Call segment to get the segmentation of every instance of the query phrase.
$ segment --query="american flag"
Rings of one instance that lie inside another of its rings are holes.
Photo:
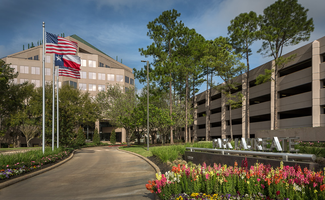
[[[78,79],[80,79],[80,72],[77,70],[69,67],[59,66],[59,76],[64,76],[73,78]]]
[[[57,36],[54,34],[46,32],[46,53],[53,53],[61,55],[75,55],[77,50],[78,45],[76,42],[68,40],[59,36]]]

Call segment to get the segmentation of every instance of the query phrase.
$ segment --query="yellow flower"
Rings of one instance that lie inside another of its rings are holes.
[[[157,180],[161,180],[162,176],[160,171],[159,173],[156,173],[156,176]]]
[[[248,182],[247,180],[247,184],[250,184],[249,180]]]
[[[319,192],[315,189],[314,192],[315,193]]]

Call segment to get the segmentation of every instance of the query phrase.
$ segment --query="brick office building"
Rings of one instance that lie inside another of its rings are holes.
[[[63,84],[68,84],[83,91],[88,91],[91,96],[95,96],[99,91],[104,90],[107,84],[119,84],[122,90],[126,88],[134,86],[134,76],[131,68],[112,58],[84,40],[76,35],[72,35],[65,38],[78,43],[77,55],[81,58],[81,69],[80,73],[81,79],[77,79],[61,76],[59,78],[59,88]],[[18,77],[13,81],[16,83],[22,83],[26,81],[34,83],[36,87],[42,87],[42,45],[34,47],[7,56],[2,59],[19,73]],[[114,128],[116,132],[117,141],[122,142],[126,142],[125,130],[120,128],[116,129],[109,124],[109,120],[105,120],[101,121],[97,121],[92,127],[85,128],[85,132],[88,132],[87,136],[91,139],[94,128],[97,127],[100,133],[101,140],[109,140],[110,133]],[[53,54],[45,54],[45,82],[52,82],[53,76]],[[18,140],[19,146],[25,146],[26,144],[25,138],[21,137]],[[8,136],[6,138],[2,138],[2,143],[13,143]],[[37,145],[40,143],[39,139],[34,138],[31,143]]]

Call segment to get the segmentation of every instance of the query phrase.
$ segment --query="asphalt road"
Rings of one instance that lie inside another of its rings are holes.
[[[17,183],[0,190],[0,199],[16,200],[20,199],[27,200],[61,200],[65,199],[70,200],[92,200],[117,199],[121,200],[128,199],[137,199],[141,200],[154,199],[154,195],[149,192],[145,187],[146,182],[155,178],[155,171],[147,162],[136,156],[119,151],[115,148],[103,147],[95,147],[80,150],[76,152],[73,158],[69,161],[60,166],[49,171],[26,180]]]

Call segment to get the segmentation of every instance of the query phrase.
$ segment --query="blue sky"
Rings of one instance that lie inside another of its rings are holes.
[[[159,16],[163,11],[167,10],[176,9],[181,15],[179,19],[189,28],[193,28],[207,39],[213,39],[220,36],[227,36],[227,29],[231,19],[244,12],[254,11],[258,14],[262,14],[263,10],[276,1],[274,0],[204,0],[200,1],[194,0],[64,0],[49,1],[39,0],[0,0],[1,4],[0,11],[0,25],[1,29],[0,50],[0,58],[22,50],[23,46],[33,42],[35,45],[42,37],[42,22],[45,21],[46,31],[57,34],[64,33],[66,36],[76,34],[113,58],[123,59],[123,63],[129,67],[139,69],[143,67],[141,60],[145,59],[138,51],[139,48],[144,48],[152,43],[147,34],[147,24]],[[314,19],[315,29],[308,42],[301,43],[295,46],[287,47],[284,52],[289,52],[294,49],[302,46],[307,43],[325,36],[325,0],[297,0],[301,5],[309,9],[308,16]],[[272,59],[256,53],[262,42],[257,42],[252,46],[253,54],[250,58],[251,68],[254,68]],[[136,87],[140,90],[143,86],[136,81]],[[206,85],[203,83],[200,92],[205,90]],[[221,82],[219,78],[215,78],[216,83]]]

